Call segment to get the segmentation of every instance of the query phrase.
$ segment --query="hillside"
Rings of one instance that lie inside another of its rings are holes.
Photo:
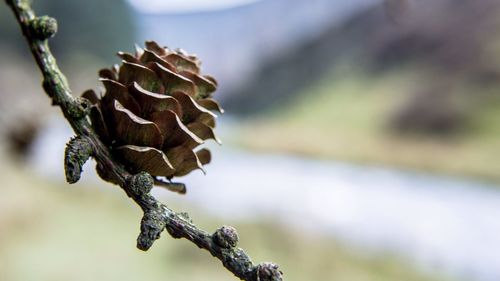
[[[358,0],[342,1],[320,0],[305,1],[299,0],[266,0],[229,9],[194,13],[168,14],[144,14],[137,11],[134,16],[138,27],[137,42],[154,38],[159,42],[173,48],[181,47],[190,52],[194,52],[199,55],[203,62],[204,69],[218,78],[221,86],[218,93],[218,97],[229,97],[237,94],[234,89],[248,82],[248,78],[252,76],[264,65],[274,58],[286,52],[293,47],[315,39],[331,25],[338,25],[354,14],[381,1],[379,0]]]
[[[459,2],[448,0],[411,2],[411,6],[397,14],[388,14],[385,6],[372,8],[356,15],[340,27],[334,26],[320,37],[274,60],[261,69],[259,76],[249,82],[227,102],[228,112],[245,113],[248,118],[237,140],[243,146],[255,149],[303,154],[316,157],[421,170],[460,176],[469,176],[500,181],[500,164],[496,156],[500,138],[500,84],[499,80],[500,52],[500,2],[464,0]]]
[[[293,96],[324,78],[333,69],[341,64],[352,65],[370,75],[381,76],[385,71],[413,64],[415,72],[425,73],[431,71],[442,78],[446,76],[446,83],[452,83],[466,75],[469,84],[480,84],[487,86],[498,83],[500,58],[499,38],[500,30],[498,18],[500,7],[500,2],[493,0],[476,1],[472,0],[453,1],[448,0],[409,1],[410,4],[396,14],[383,5],[368,8],[352,16],[341,25],[334,24],[320,36],[274,58],[260,68],[257,75],[228,98],[227,105],[235,108],[234,113],[250,113],[267,109],[288,101]]]

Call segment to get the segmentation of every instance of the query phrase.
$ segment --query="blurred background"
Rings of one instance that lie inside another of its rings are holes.
[[[256,0],[145,0],[81,1],[49,0],[34,2],[36,13],[52,15],[59,20],[59,32],[50,44],[76,96],[89,88],[100,90],[96,70],[119,62],[116,51],[132,51],[135,45],[151,39],[172,48],[182,48],[202,59],[204,73],[213,75],[220,82],[216,96],[227,110],[217,124],[223,146],[210,143],[213,159],[205,176],[196,171],[182,179],[189,189],[185,197],[155,189],[155,194],[175,210],[188,212],[199,226],[210,231],[225,223],[238,227],[242,245],[256,262],[271,261],[280,264],[287,280],[426,280],[500,280],[500,2],[496,0]],[[134,248],[142,212],[117,188],[97,179],[92,162],[87,163],[81,182],[71,186],[65,183],[62,164],[64,145],[73,134],[57,108],[53,108],[40,86],[41,77],[11,12],[3,3],[0,9],[0,192],[0,280],[235,280],[217,261],[185,240],[172,240],[166,233],[147,254]]]

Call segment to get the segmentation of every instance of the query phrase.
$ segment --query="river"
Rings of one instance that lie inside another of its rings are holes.
[[[316,160],[277,154],[252,153],[226,146],[213,147],[213,162],[207,168],[207,176],[198,171],[188,176],[184,181],[190,189],[184,199],[215,216],[227,219],[251,219],[270,218],[285,224],[304,227],[326,234],[353,246],[371,250],[375,253],[390,253],[403,256],[429,270],[437,269],[468,280],[492,281],[500,280],[500,187],[475,181],[463,180],[392,169]],[[62,177],[62,157],[64,144],[72,133],[67,125],[59,121],[50,123],[37,142],[37,149],[33,157],[33,164],[40,172],[52,177]],[[178,199],[178,195],[160,192],[160,196]]]

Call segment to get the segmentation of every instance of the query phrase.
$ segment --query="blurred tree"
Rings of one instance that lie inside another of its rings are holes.
[[[322,34],[308,42],[268,60],[250,80],[244,84],[225,100],[225,106],[236,114],[260,114],[265,111],[270,112],[294,103],[296,98],[303,94],[313,85],[320,83],[333,84],[332,73],[338,69],[349,65],[353,72],[337,71],[335,76],[344,75],[357,75],[356,71],[371,77],[380,77],[404,70],[411,72],[426,82],[419,85],[419,89],[408,88],[400,92],[408,100],[387,120],[397,132],[415,131],[433,136],[442,133],[449,135],[459,132],[482,107],[474,105],[490,101],[484,98],[489,90],[500,85],[499,30],[500,0],[462,0],[458,6],[455,0],[385,0],[379,4],[354,15],[340,25],[334,24]],[[471,101],[464,106],[455,103],[464,97]],[[442,87],[442,82],[450,85]],[[312,96],[317,93],[306,93]]]
[[[92,55],[106,63],[114,62],[113,54],[124,46],[134,46],[135,30],[131,7],[123,0],[102,1],[98,0],[77,1],[57,0],[47,0],[45,1],[34,1],[33,5],[42,15],[46,14],[58,18],[59,24],[58,36],[54,38],[52,44],[54,53],[63,61],[75,53],[80,53]],[[26,54],[25,42],[19,34],[18,27],[7,9],[0,9],[0,35],[4,40],[0,41],[0,45],[19,52]]]
[[[396,109],[389,121],[390,128],[396,132],[401,133],[416,133],[434,136],[450,136],[459,132],[465,126],[466,110],[459,102],[456,94],[451,87],[437,84],[431,85],[429,89],[420,89],[417,92],[411,93],[402,105]]]

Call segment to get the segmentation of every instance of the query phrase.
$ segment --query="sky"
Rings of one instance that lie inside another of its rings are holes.
[[[255,2],[263,0],[128,0],[129,3],[136,9],[144,13],[182,13],[224,9]]]

